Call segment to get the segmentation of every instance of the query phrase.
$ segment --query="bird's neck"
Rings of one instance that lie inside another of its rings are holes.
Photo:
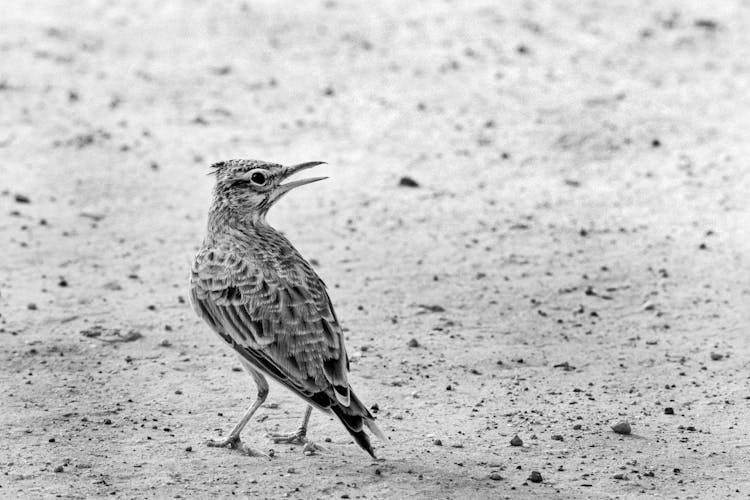
[[[228,229],[250,235],[254,235],[261,231],[271,229],[266,219],[266,211],[254,211],[240,210],[224,205],[215,205],[210,209],[208,220],[208,226],[209,234],[213,233],[215,234]]]

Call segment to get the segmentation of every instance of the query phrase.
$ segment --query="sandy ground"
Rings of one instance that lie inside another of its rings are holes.
[[[382,2],[215,2],[104,1],[5,6],[0,17],[0,405],[0,498],[185,497],[243,496],[257,498],[721,498],[750,496],[750,284],[749,261],[750,5],[742,1]],[[309,435],[329,451],[305,457],[299,447],[272,445],[265,432],[295,429],[304,406],[286,390],[273,385],[269,403],[244,434],[251,446],[276,452],[272,461],[203,446],[204,439],[228,432],[255,393],[235,358],[194,315],[185,301],[188,265],[202,237],[212,181],[206,174],[210,162],[237,157],[292,162],[327,159],[329,181],[298,190],[273,210],[271,220],[319,267],[347,333],[354,388],[376,413],[388,441],[376,444],[381,461],[372,461],[328,415],[314,414]],[[622,419],[632,423],[632,436],[616,435],[609,426]],[[417,188],[398,186],[403,175],[418,181]],[[541,484],[526,480],[534,470],[542,474]],[[516,433],[524,446],[509,446]]]

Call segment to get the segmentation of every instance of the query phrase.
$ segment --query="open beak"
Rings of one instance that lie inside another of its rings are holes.
[[[315,177],[307,179],[303,179],[278,185],[278,197],[297,187],[326,179],[328,177]],[[282,172],[282,179],[285,179],[298,172],[326,163],[321,161],[314,161],[299,164],[297,165],[285,167]]]

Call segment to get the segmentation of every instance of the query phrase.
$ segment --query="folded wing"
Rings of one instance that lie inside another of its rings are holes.
[[[195,310],[217,333],[255,367],[289,388],[311,404],[325,411],[332,411],[339,417],[361,446],[373,454],[368,439],[361,426],[366,424],[376,435],[383,436],[372,421],[373,417],[351,391],[348,381],[348,362],[343,335],[323,282],[312,269],[300,262],[287,264],[281,272],[238,257],[229,249],[213,248],[203,250],[198,254],[191,272],[191,301]]]

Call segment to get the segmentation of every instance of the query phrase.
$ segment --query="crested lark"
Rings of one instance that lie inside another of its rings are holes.
[[[209,446],[228,446],[252,455],[259,454],[241,443],[240,432],[267,398],[268,390],[266,375],[282,384],[308,403],[301,426],[297,432],[290,435],[273,435],[274,441],[306,443],[306,430],[312,407],[337,416],[357,443],[371,455],[375,456],[364,427],[382,439],[382,435],[369,411],[353,392],[348,381],[349,364],[342,331],[324,284],[310,265],[284,236],[266,223],[266,214],[272,205],[293,188],[324,179],[320,177],[282,183],[288,176],[324,162],[309,162],[290,167],[253,160],[230,160],[213,165],[216,181],[213,202],[209,213],[207,234],[192,266],[190,282],[190,297],[193,308],[223,340],[233,348],[257,385],[257,398],[226,439],[209,441]]]

